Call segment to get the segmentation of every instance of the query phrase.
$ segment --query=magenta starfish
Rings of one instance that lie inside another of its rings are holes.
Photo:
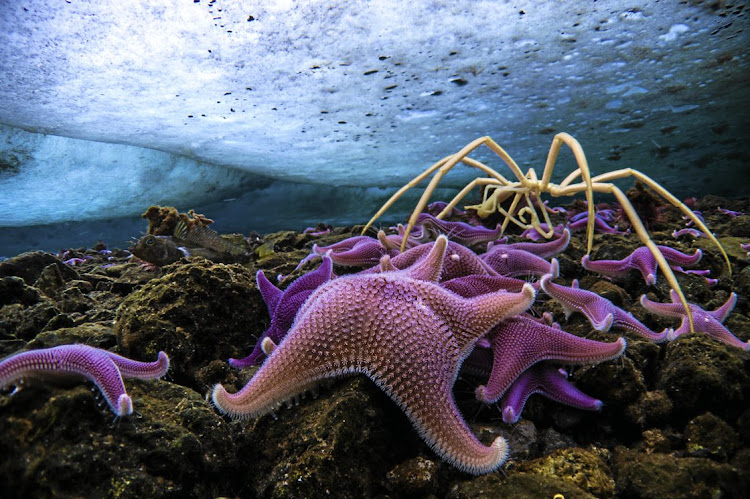
[[[377,239],[367,236],[354,236],[328,246],[321,247],[315,244],[312,249],[312,253],[302,260],[298,268],[307,261],[319,255],[329,255],[335,265],[348,266],[369,267],[377,264],[382,256],[386,254],[394,256],[399,253],[402,239],[402,235],[385,235],[384,231],[379,231]],[[408,238],[407,243],[407,248],[417,245],[418,241]]]
[[[538,256],[527,251],[512,248],[504,245],[491,248],[488,252],[481,255],[480,258],[498,274],[511,277],[524,276],[541,276],[547,274],[553,274],[557,276],[559,269],[558,261],[554,259],[550,262]]]
[[[15,385],[16,389],[27,379],[62,378],[72,375],[89,379],[98,387],[111,409],[118,417],[129,415],[133,412],[132,400],[125,390],[123,378],[154,379],[165,375],[169,367],[169,361],[165,352],[159,352],[157,361],[151,363],[135,361],[105,350],[81,344],[72,344],[43,349],[20,352],[0,361],[0,389]]]
[[[471,250],[455,242],[449,241],[445,253],[440,279],[444,281],[461,277],[475,275],[498,275],[495,271]],[[402,253],[390,258],[390,264],[396,269],[405,269],[424,260],[431,251],[435,243],[429,242],[411,248]],[[381,272],[380,264],[372,269],[367,269],[361,273]]]
[[[416,225],[423,227],[423,234],[436,236],[442,234],[446,235],[450,240],[466,246],[470,246],[494,241],[500,238],[502,234],[502,228],[498,224],[495,229],[491,229],[481,226],[475,226],[462,222],[452,222],[438,219],[428,213],[421,213],[418,217]]]
[[[601,401],[584,393],[569,382],[567,372],[554,363],[543,361],[529,368],[514,381],[500,401],[503,421],[509,424],[515,423],[520,419],[522,411],[528,398],[534,394],[540,394],[554,401],[580,409],[593,411],[600,410],[603,405]]]
[[[321,264],[317,269],[298,278],[283,291],[272,284],[265,276],[262,270],[256,273],[256,282],[267,307],[271,321],[269,328],[259,338],[251,354],[243,359],[230,358],[229,362],[232,367],[239,368],[244,368],[259,364],[265,359],[266,355],[262,347],[264,338],[269,338],[275,345],[279,344],[290,328],[299,309],[316,288],[333,278],[331,258],[325,255]]]
[[[579,288],[578,279],[573,281],[572,287],[562,286],[551,282],[552,276],[546,275],[541,278],[541,286],[543,291],[562,304],[566,319],[575,311],[584,314],[596,331],[608,332],[611,327],[619,327],[655,342],[666,341],[668,332],[655,333],[648,328],[630,314],[616,306],[612,302],[593,292]]]
[[[497,292],[466,299],[442,288],[435,281],[439,278],[448,240],[443,235],[437,239],[429,255],[414,266],[402,271],[348,275],[329,281],[314,292],[300,310],[290,332],[245,387],[231,395],[220,384],[213,387],[212,400],[219,410],[233,417],[254,417],[268,412],[314,385],[317,381],[350,373],[363,373],[369,377],[402,408],[424,440],[441,457],[464,471],[477,474],[493,471],[503,464],[508,454],[507,442],[500,436],[489,446],[482,444],[473,434],[457,409],[452,390],[461,362],[470,353],[478,339],[504,318],[522,312],[533,302],[534,292],[532,286],[525,286],[521,293]]]
[[[522,373],[535,364],[544,360],[554,360],[563,364],[593,364],[619,357],[625,350],[626,342],[623,337],[612,343],[605,343],[581,338],[554,327],[548,326],[532,318],[523,315],[506,319],[492,329],[488,335],[493,355],[493,365],[487,385],[480,385],[476,390],[477,399],[486,403],[495,403]]]
[[[647,247],[643,246],[633,251],[629,256],[621,260],[605,260],[591,261],[588,255],[583,255],[582,264],[585,269],[593,271],[610,276],[618,276],[626,273],[632,269],[638,269],[644,277],[646,283],[650,286],[656,284],[656,274],[657,264],[656,260]],[[702,251],[698,248],[693,255],[688,255],[677,250],[666,246],[657,246],[666,260],[671,265],[692,265],[698,262],[702,256]]]
[[[694,304],[688,304],[693,317],[694,329],[695,333],[704,333],[720,342],[750,352],[750,341],[743,342],[731,333],[723,324],[737,303],[737,294],[732,292],[727,301],[715,311],[706,311]],[[673,340],[682,335],[690,332],[690,325],[683,306],[675,290],[670,290],[672,303],[660,303],[649,300],[646,295],[642,295],[640,301],[642,306],[655,314],[665,317],[681,318],[681,325],[675,330],[668,330],[668,339]]]

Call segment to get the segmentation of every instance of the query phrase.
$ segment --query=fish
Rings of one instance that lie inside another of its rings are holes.
[[[130,247],[129,251],[138,258],[159,267],[176,262],[183,258],[193,256],[200,256],[210,260],[224,263],[239,262],[249,259],[249,253],[245,248],[224,239],[216,232],[206,226],[198,225],[189,228],[185,222],[181,221],[176,224],[173,236],[147,234],[143,236]]]

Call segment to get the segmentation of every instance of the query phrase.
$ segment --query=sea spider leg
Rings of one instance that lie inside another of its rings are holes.
[[[590,253],[593,245],[594,225],[595,219],[594,214],[593,191],[593,182],[591,176],[589,167],[583,149],[578,141],[570,135],[563,132],[555,135],[552,142],[539,188],[541,192],[547,191],[553,196],[560,196],[555,185],[550,183],[551,176],[561,147],[564,143],[571,149],[579,169],[573,172],[576,176],[581,175],[585,186],[585,194],[588,207],[587,240],[587,254]]]
[[[674,206],[678,208],[699,227],[717,247],[721,253],[727,266],[730,277],[732,272],[730,262],[728,256],[721,243],[715,237],[707,226],[686,206],[678,199],[658,183],[646,175],[636,170],[628,168],[599,175],[593,179],[596,182],[606,182],[617,179],[632,176],[654,190]]]
[[[632,205],[625,194],[617,187],[611,183],[595,183],[594,188],[597,192],[612,193],[620,203],[623,209],[627,215],[635,231],[642,243],[646,245],[654,257],[672,289],[677,293],[684,308],[688,319],[691,333],[694,331],[694,323],[692,313],[679,283],[670,266],[657,246],[651,239]]]
[[[405,185],[392,195],[368,222],[362,231],[363,236],[369,227],[370,228],[376,219],[377,220],[386,211],[409,189],[417,185],[436,170],[445,164],[453,156],[447,156],[432,165]]]
[[[389,207],[407,190],[416,185],[433,171],[437,170],[435,174],[426,188],[412,213],[405,230],[401,251],[405,250],[405,243],[419,215],[424,209],[432,193],[444,175],[458,163],[464,160],[466,156],[481,145],[485,145],[503,159],[523,185],[527,182],[517,164],[513,160],[504,150],[489,137],[485,136],[473,141],[455,154],[435,164],[410,182],[395,194],[389,200],[368,223],[363,230],[363,232]],[[486,173],[505,185],[510,182],[494,170],[478,162],[474,162]]]

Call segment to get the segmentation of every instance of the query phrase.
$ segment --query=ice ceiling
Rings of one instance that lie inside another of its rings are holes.
[[[0,225],[15,226],[140,214],[150,203],[174,204],[185,208],[235,194],[238,187],[269,185],[266,178],[330,186],[379,187],[388,191],[480,135],[491,135],[524,167],[542,168],[553,133],[566,130],[580,140],[595,173],[632,166],[648,173],[681,196],[700,194],[746,195],[748,180],[748,27],[746,2],[654,1],[356,1],[209,1],[29,0],[3,3],[0,13],[0,138]],[[456,187],[475,175],[465,169],[450,176]],[[574,167],[568,154],[558,168],[557,181]]]

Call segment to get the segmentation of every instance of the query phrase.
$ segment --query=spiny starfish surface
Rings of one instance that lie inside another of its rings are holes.
[[[502,235],[502,229],[499,224],[495,229],[489,229],[483,226],[475,226],[462,222],[452,222],[438,219],[428,213],[423,213],[418,216],[415,226],[422,227],[424,236],[436,236],[442,234],[446,235],[450,240],[466,246],[471,246],[498,240]]]
[[[626,273],[632,269],[638,269],[643,276],[646,283],[650,286],[656,284],[656,276],[657,262],[650,250],[646,247],[642,246],[633,251],[630,255],[621,260],[605,260],[591,261],[588,255],[583,255],[582,264],[585,269],[609,276],[618,276]],[[695,264],[702,258],[702,251],[698,248],[693,255],[688,255],[668,246],[657,246],[669,264],[681,266]]]
[[[750,341],[743,342],[731,333],[723,324],[736,305],[737,299],[737,293],[731,293],[727,301],[715,311],[707,311],[694,304],[689,304],[694,323],[694,332],[699,333],[704,333],[720,342],[750,352]],[[682,335],[690,332],[690,326],[683,306],[674,290],[670,290],[670,296],[673,303],[660,303],[649,300],[646,295],[642,295],[640,301],[642,306],[655,314],[665,317],[681,318],[681,325],[675,330],[668,330],[668,339],[673,340]]]
[[[317,287],[333,278],[331,257],[325,255],[321,264],[317,269],[298,278],[283,291],[272,284],[265,276],[262,270],[256,273],[256,283],[267,307],[271,320],[269,328],[259,338],[251,354],[243,359],[230,358],[229,362],[232,367],[243,368],[261,363],[267,357],[262,348],[263,340],[268,337],[275,344],[279,344],[290,328],[298,310]]]
[[[559,269],[558,261],[554,259],[550,262],[530,252],[505,246],[496,246],[480,256],[483,261],[500,275],[513,277],[522,276],[541,276],[547,274],[552,274],[557,276]]]
[[[493,355],[493,364],[487,385],[480,385],[476,390],[476,399],[486,403],[493,403],[499,400],[510,386],[522,373],[535,364],[544,360],[554,360],[562,364],[594,364],[619,357],[625,350],[626,342],[622,337],[612,343],[604,343],[575,336],[560,329],[546,325],[530,317],[520,315],[505,320],[493,328],[488,335]]]
[[[660,333],[655,333],[648,328],[629,313],[616,306],[609,300],[591,291],[580,289],[577,278],[573,282],[571,288],[553,283],[551,275],[544,275],[541,280],[541,286],[545,293],[549,295],[562,305],[566,319],[574,312],[579,312],[583,314],[597,331],[607,332],[612,327],[619,327],[655,342],[667,341],[667,330]]]
[[[43,349],[20,352],[0,361],[0,388],[16,385],[16,391],[25,379],[65,378],[70,376],[87,378],[98,387],[113,412],[118,416],[130,415],[133,411],[132,401],[125,389],[123,378],[154,379],[164,376],[169,369],[169,360],[165,352],[159,352],[157,361],[149,363],[132,360],[105,350],[81,344],[72,344]]]
[[[522,242],[506,244],[494,242],[488,243],[487,252],[492,251],[502,246],[517,250],[522,250],[531,253],[544,259],[552,257],[565,250],[570,243],[571,235],[570,230],[564,229],[561,236],[553,240],[541,243],[531,242]]]
[[[531,395],[540,394],[554,401],[580,409],[593,411],[600,410],[603,404],[600,400],[593,398],[581,391],[569,382],[567,372],[554,362],[544,361],[529,368],[514,381],[500,401],[503,422],[510,424],[517,422],[520,418],[526,402]]]
[[[504,318],[520,313],[530,306],[534,299],[534,290],[529,284],[519,293],[497,292],[466,299],[444,289],[438,284],[448,240],[440,235],[427,257],[406,270],[343,276],[328,282],[317,289],[299,311],[291,330],[245,387],[231,395],[220,384],[213,387],[212,400],[220,411],[233,417],[254,417],[268,412],[307,389],[316,381],[349,373],[365,373],[398,404],[430,447],[445,460],[465,471],[476,474],[489,472],[501,466],[508,454],[507,442],[500,436],[489,446],[482,444],[470,430],[457,408],[452,391],[461,363],[472,350],[477,340]]]
[[[476,275],[499,275],[496,271],[481,259],[478,255],[468,248],[449,240],[444,256],[440,278],[441,282],[461,277]],[[402,253],[390,258],[390,264],[396,269],[403,269],[420,264],[432,250],[435,242],[428,242],[411,248]],[[381,272],[381,267],[377,266],[366,270],[362,273]]]

